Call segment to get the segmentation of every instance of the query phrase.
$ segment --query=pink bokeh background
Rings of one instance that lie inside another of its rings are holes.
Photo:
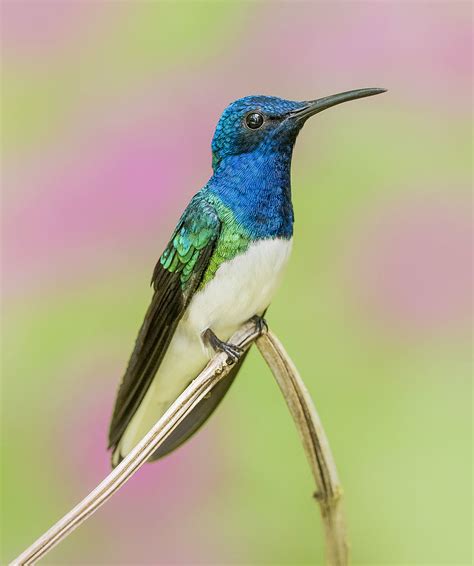
[[[4,488],[5,560],[10,560],[102,478],[109,468],[106,435],[115,390],[149,298],[148,279],[183,207],[211,174],[210,140],[219,114],[232,99],[256,92],[303,100],[362,86],[388,87],[388,94],[326,113],[302,132],[295,151],[293,178],[296,218],[295,248],[290,270],[269,318],[308,382],[328,430],[345,487],[355,564],[466,563],[469,558],[467,486],[471,440],[470,314],[472,307],[472,259],[471,172],[472,20],[469,2],[84,2],[7,0],[2,3],[2,41],[4,140],[2,167],[2,276],[4,355]],[[162,462],[145,468],[102,510],[52,555],[52,563],[306,564],[320,562],[323,550],[310,493],[312,486],[287,419],[255,356],[221,410],[194,440]],[[449,501],[438,497],[449,471],[438,460],[439,441],[458,478]],[[383,521],[366,499],[368,474],[384,515]],[[408,517],[399,503],[411,494],[417,503]],[[403,476],[407,461],[417,479]]]

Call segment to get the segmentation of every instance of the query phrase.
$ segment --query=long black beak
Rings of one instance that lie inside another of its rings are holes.
[[[308,101],[306,106],[298,110],[291,112],[290,116],[295,118],[298,121],[304,121],[308,118],[324,110],[336,105],[349,101],[379,94],[386,92],[386,89],[380,88],[364,88],[340,93],[311,101]]]

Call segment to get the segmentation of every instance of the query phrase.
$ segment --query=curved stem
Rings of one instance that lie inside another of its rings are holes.
[[[319,504],[325,531],[326,544],[327,564],[331,566],[347,566],[349,558],[349,548],[346,531],[345,520],[341,501],[342,491],[333,457],[329,445],[327,437],[308,391],[295,367],[278,338],[269,331],[257,339],[256,344],[278,383],[300,435],[315,481],[317,489],[315,496]]]
[[[113,495],[140,468],[194,407],[233,367],[226,364],[227,355],[222,353],[215,356],[198,376],[175,401],[149,432],[111,473],[86,497],[19,556],[11,562],[11,566],[34,564],[89,517]],[[258,332],[253,323],[248,323],[236,332],[231,339],[233,343],[246,350],[257,337]]]
[[[340,497],[341,493],[336,470],[324,432],[306,388],[280,342],[271,332],[260,335],[254,323],[249,322],[241,327],[231,338],[231,342],[246,350],[255,341],[280,386],[299,431],[318,487],[317,498],[320,504],[326,535],[328,564],[332,566],[345,566],[347,562],[347,546]],[[149,432],[114,470],[86,497],[19,556],[11,562],[11,566],[32,564],[39,560],[105,503],[140,468],[186,416],[233,367],[226,364],[227,354],[218,354],[176,400]]]

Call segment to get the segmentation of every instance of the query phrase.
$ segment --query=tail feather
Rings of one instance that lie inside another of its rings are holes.
[[[232,369],[227,376],[218,383],[207,397],[202,400],[175,429],[170,435],[152,455],[148,462],[156,461],[173,451],[195,434],[198,430],[207,420],[217,407],[231,386],[247,355],[248,350]],[[152,427],[165,412],[172,402],[148,408],[144,405],[140,415],[139,410],[114,449],[112,455],[112,466],[116,467],[128,454]]]

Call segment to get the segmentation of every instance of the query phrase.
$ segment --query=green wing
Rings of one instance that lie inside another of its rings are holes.
[[[147,391],[159,367],[178,324],[194,292],[198,287],[208,266],[220,232],[221,224],[214,208],[198,194],[192,200],[181,218],[171,239],[154,270],[152,278],[154,294],[138,336],[127,368],[119,389],[109,430],[109,448],[115,449]]]
[[[191,203],[181,219],[170,242],[161,257],[159,262],[155,268],[152,279],[153,285],[156,291],[160,285],[159,277],[162,270],[178,275],[183,293],[188,296],[197,286],[195,282],[197,278],[201,278],[203,273],[198,267],[208,268],[209,261],[202,265],[204,257],[210,258],[209,250],[212,244],[212,250],[220,232],[220,221],[214,208],[207,201],[198,200]]]

